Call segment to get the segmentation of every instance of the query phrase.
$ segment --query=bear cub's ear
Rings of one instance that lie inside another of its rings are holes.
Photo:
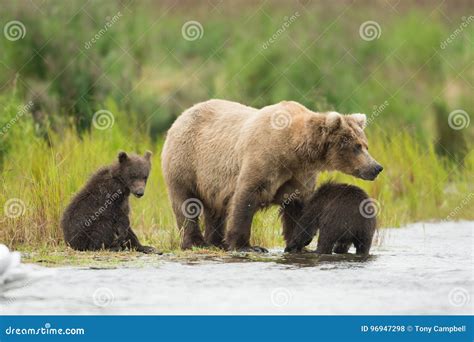
[[[120,153],[119,151],[118,158],[119,162],[121,163],[125,162],[128,158],[128,156],[126,152],[122,151]]]
[[[144,158],[148,161],[150,161],[152,154],[152,152],[148,150],[147,150],[144,155]]]
[[[361,129],[365,129],[365,128],[367,124],[367,118],[365,114],[357,113],[349,115],[350,118],[354,120],[354,121]]]

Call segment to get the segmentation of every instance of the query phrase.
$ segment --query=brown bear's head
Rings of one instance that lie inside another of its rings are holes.
[[[120,152],[118,155],[118,173],[120,178],[133,195],[137,197],[142,197],[144,194],[147,181],[151,167],[151,161],[150,161],[152,153],[148,150],[143,157],[135,154],[128,154],[125,152]]]
[[[364,131],[366,124],[366,114],[356,114],[344,115],[334,112],[326,113],[322,126],[320,139],[324,153],[325,165],[328,170],[336,170],[366,180],[374,180],[384,168],[368,153],[368,143]]]

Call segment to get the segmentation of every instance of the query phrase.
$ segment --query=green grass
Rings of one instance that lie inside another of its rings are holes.
[[[179,246],[180,236],[175,224],[161,171],[160,159],[162,139],[154,142],[145,134],[140,133],[130,126],[126,113],[120,111],[113,102],[107,102],[108,107],[115,115],[115,126],[106,130],[93,129],[79,137],[73,128],[59,134],[51,131],[47,141],[30,133],[32,122],[25,118],[12,127],[9,133],[16,138],[6,157],[0,184],[0,203],[3,207],[10,198],[19,198],[24,204],[24,214],[16,218],[3,217],[0,239],[11,246],[64,246],[58,223],[62,212],[70,200],[72,195],[82,187],[91,173],[104,164],[113,162],[119,150],[142,152],[148,149],[153,150],[152,169],[145,197],[141,199],[131,198],[132,226],[142,241],[166,251],[176,250]],[[392,136],[369,126],[367,130],[372,155],[386,168],[375,182],[367,182],[337,173],[321,175],[320,182],[330,178],[359,185],[380,203],[380,226],[391,227],[415,221],[446,218],[462,201],[469,192],[470,176],[474,170],[473,152],[466,159],[463,166],[437,156],[431,144],[421,144],[408,134],[401,132]],[[270,247],[283,245],[276,207],[256,214],[253,226],[252,243]],[[474,219],[474,203],[469,201],[451,219]]]

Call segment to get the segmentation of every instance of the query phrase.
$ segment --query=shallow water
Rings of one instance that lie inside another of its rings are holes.
[[[282,250],[275,250],[261,258],[255,255],[253,260],[239,255],[220,259],[206,258],[176,262],[160,256],[149,260],[149,266],[138,268],[96,269],[74,267],[58,268],[54,277],[49,277],[27,287],[8,292],[0,301],[0,314],[473,314],[474,275],[473,270],[474,222],[416,224],[398,229],[385,229],[380,232],[381,244],[373,247],[370,257],[362,258],[352,255],[319,257],[315,254],[283,255]]]

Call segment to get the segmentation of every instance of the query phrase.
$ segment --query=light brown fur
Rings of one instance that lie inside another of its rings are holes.
[[[285,101],[259,109],[224,100],[209,100],[189,108],[175,122],[169,130],[162,153],[162,167],[179,229],[183,229],[182,249],[207,243],[232,249],[251,249],[249,242],[252,217],[257,210],[272,204],[282,204],[286,195],[298,191],[299,201],[303,201],[313,193],[317,172],[324,170],[337,170],[366,179],[376,178],[370,173],[377,164],[366,151],[367,143],[363,130],[365,115],[343,116],[339,114],[316,113],[296,102]],[[206,242],[199,229],[198,218],[189,219],[183,213],[182,203],[191,197],[202,201],[206,228]],[[284,233],[287,240],[294,233],[298,211],[290,205],[283,212]],[[362,145],[361,153],[349,156],[344,146]],[[290,123],[285,126],[278,123],[278,118],[283,118]]]

